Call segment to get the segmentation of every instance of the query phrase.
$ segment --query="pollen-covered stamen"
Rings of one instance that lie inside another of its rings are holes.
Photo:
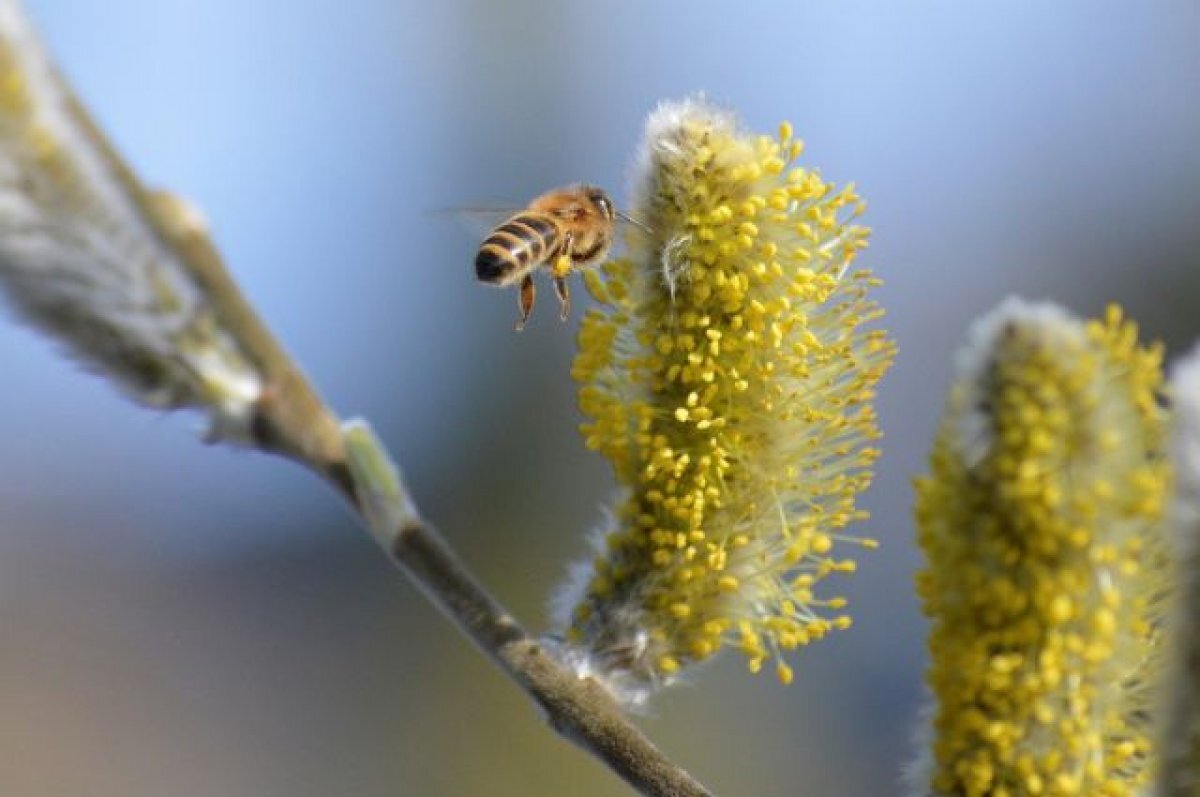
[[[866,240],[866,230],[852,223],[863,207],[852,188],[836,189],[793,161],[802,149],[785,124],[776,138],[744,135],[730,116],[699,102],[663,106],[648,122],[633,210],[653,232],[633,231],[629,257],[584,278],[601,307],[584,317],[573,375],[579,381],[585,443],[606,456],[627,492],[589,581],[573,599],[569,636],[600,660],[615,659],[633,681],[652,684],[730,644],[745,652],[753,669],[850,621],[823,613],[841,604],[813,594],[822,578],[852,571],[854,564],[833,551],[846,526],[866,516],[854,506],[879,452],[865,444],[879,436],[871,403],[874,386],[891,361],[895,346],[882,332],[862,329],[881,314],[865,294],[878,283],[868,272],[849,269]],[[646,642],[630,660],[628,638],[641,635]],[[792,669],[777,662],[777,676],[790,681]]]

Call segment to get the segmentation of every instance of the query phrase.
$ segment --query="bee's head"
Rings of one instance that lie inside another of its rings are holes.
[[[609,221],[613,221],[615,217],[615,209],[611,200],[606,192],[598,187],[590,186],[584,187],[584,194],[603,217]]]

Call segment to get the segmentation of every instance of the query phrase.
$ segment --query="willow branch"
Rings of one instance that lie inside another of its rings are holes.
[[[420,517],[391,460],[364,421],[346,422],[340,448],[346,459],[334,458],[329,450],[321,449],[322,458],[309,460],[295,454],[304,450],[304,442],[282,437],[276,450],[286,452],[338,487],[381,547],[433,604],[439,608],[544,711],[548,722],[561,736],[598,758],[641,794],[659,797],[698,797],[712,793],[666,757],[629,719],[613,698],[596,682],[578,677],[546,651],[476,579],[436,530]],[[309,390],[302,407],[291,405],[288,393],[274,393],[270,405],[263,408],[264,418],[274,423],[274,434],[337,423],[330,411],[321,404],[308,404]],[[297,374],[297,369],[282,364],[279,372]],[[277,424],[279,419],[297,424]]]
[[[436,531],[420,518],[389,457],[364,421],[352,421],[344,425],[348,463],[356,489],[355,503],[370,530],[383,549],[445,614],[545,711],[549,724],[564,737],[601,759],[627,782],[645,795],[709,795],[709,791],[667,758],[630,721],[609,694],[593,680],[579,678],[550,655],[476,580]]]
[[[386,451],[362,421],[343,426],[239,291],[203,227],[180,201],[145,189],[73,96],[69,107],[77,122],[166,246],[182,260],[209,301],[222,327],[236,339],[264,379],[264,389],[254,408],[249,442],[256,448],[295,460],[332,484],[349,503],[388,555],[437,607],[543,709],[551,727],[575,745],[597,757],[642,794],[675,797],[707,795],[711,793],[657,749],[643,733],[631,723],[616,701],[596,682],[580,678],[550,655],[477,581],[433,527],[421,519]]]
[[[226,268],[205,227],[189,212],[190,208],[167,193],[147,190],[96,124],[65,80],[61,88],[69,95],[69,106],[74,118],[164,242],[183,261],[196,281],[209,297],[221,325],[231,332],[265,379],[265,391],[257,406],[253,438],[259,448],[300,461],[346,490],[351,489],[346,477],[343,447],[336,417],[330,412],[312,385],[247,301]]]

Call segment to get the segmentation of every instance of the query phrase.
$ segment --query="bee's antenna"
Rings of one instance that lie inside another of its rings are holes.
[[[644,231],[648,233],[652,231],[649,226],[621,211],[616,211],[616,216],[621,219],[636,226]]]

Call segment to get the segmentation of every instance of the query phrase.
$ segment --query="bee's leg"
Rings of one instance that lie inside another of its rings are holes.
[[[520,317],[516,325],[516,331],[521,331],[530,317],[533,309],[536,296],[536,287],[533,278],[531,274],[527,274],[522,281],[520,287],[518,297],[520,312]]]
[[[550,270],[555,279],[562,279],[570,273],[572,266],[572,251],[573,237],[572,233],[568,231],[564,235],[562,243],[557,254],[552,261]]]
[[[560,320],[564,322],[569,318],[570,302],[569,287],[565,277],[557,276],[553,280],[554,287],[560,303]]]

